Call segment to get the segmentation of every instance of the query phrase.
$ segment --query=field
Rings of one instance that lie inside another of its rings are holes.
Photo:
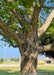
[[[0,75],[21,75],[20,68],[21,67],[0,67]],[[39,75],[54,75],[54,66],[38,66],[38,72],[37,70],[38,74]]]

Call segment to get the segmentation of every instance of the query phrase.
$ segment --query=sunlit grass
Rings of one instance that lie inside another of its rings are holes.
[[[12,73],[10,72],[20,71],[20,67],[0,67],[0,70],[7,70],[7,72]]]
[[[45,70],[48,71],[54,71],[54,66],[38,66],[38,69],[44,70],[45,72]]]
[[[0,75],[21,75],[20,68],[21,67],[0,67]],[[52,73],[53,73],[53,75],[54,75],[54,71],[54,66],[38,66],[38,72],[37,70],[38,73],[42,72],[42,75],[45,75],[43,74],[47,72],[48,73]],[[50,74],[46,74],[48,75]]]

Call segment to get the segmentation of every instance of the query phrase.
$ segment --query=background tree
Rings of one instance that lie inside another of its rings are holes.
[[[11,58],[11,61],[15,61],[17,59],[15,58]]]
[[[18,58],[16,60],[18,63],[20,59]]]
[[[19,47],[19,48],[21,55],[21,74],[23,75],[27,75],[29,73],[35,73],[35,75],[37,75],[36,70],[37,72],[37,58],[39,54],[45,52],[50,51],[54,51],[54,44],[50,44],[50,42],[46,42],[48,43],[46,44],[43,44],[44,40],[45,41],[44,37],[45,39],[45,34],[43,33],[47,33],[47,31],[51,32],[52,33],[53,33],[53,29],[50,29],[52,28],[48,26],[50,25],[50,22],[51,24],[53,17],[54,19],[54,12],[53,7],[54,9],[53,4],[53,0],[28,0],[30,1],[26,0],[1,0],[0,3],[0,35],[4,36],[3,37],[2,40],[4,40],[4,41],[9,43],[9,46],[13,46],[14,48]],[[39,40],[40,42],[42,38],[42,44],[43,45],[39,44]],[[42,25],[38,25],[38,19],[39,19],[39,21],[41,20],[41,22],[39,22],[39,24],[42,23],[40,24]],[[41,18],[40,20],[39,15]],[[44,54],[48,55],[47,53]],[[47,19],[44,18],[48,17],[47,18]],[[48,27],[50,28],[48,30]],[[48,41],[48,39],[46,40]],[[49,40],[51,40],[50,38]]]
[[[4,59],[2,58],[0,58],[0,63],[3,63],[4,61]]]

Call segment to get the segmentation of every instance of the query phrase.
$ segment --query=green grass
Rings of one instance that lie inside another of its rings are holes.
[[[0,75],[21,75],[20,68],[21,67],[0,67]]]
[[[50,71],[54,71],[54,66],[38,66],[38,69]]]
[[[20,68],[21,67],[0,67],[0,75],[21,75]],[[54,66],[38,66],[38,71],[36,72],[41,73],[43,73],[40,75],[46,75],[45,73],[49,73],[47,75],[50,75],[51,72],[52,74],[53,75],[54,75]]]
[[[54,75],[54,66],[38,66],[38,71],[37,72],[42,74],[40,75]]]

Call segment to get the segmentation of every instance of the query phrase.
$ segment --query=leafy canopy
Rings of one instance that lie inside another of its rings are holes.
[[[26,14],[34,16],[33,15],[32,10],[29,8],[34,7],[33,4],[34,1],[38,7],[39,5],[40,7],[40,4],[38,0],[1,0],[0,3],[0,19],[1,17],[3,21],[8,25],[9,25],[9,26],[13,31],[17,31],[15,30],[19,31],[19,33],[23,31],[24,30],[20,28],[22,27],[21,24],[19,22],[17,17],[16,17],[12,14],[12,10],[19,11],[20,11],[22,16],[24,15],[28,15]],[[50,9],[42,8],[40,13],[42,17],[43,16],[45,18],[46,18],[52,9]],[[14,39],[12,38],[3,37],[2,41],[3,40],[7,40],[5,41],[9,43],[9,46],[14,45],[16,45],[16,43]],[[54,34],[54,28],[53,30],[54,27],[52,23],[46,32],[48,32],[52,33],[53,36]],[[46,0],[46,1],[44,5],[45,6],[50,6],[51,5],[52,7],[53,3],[52,5],[53,1],[54,0]],[[21,20],[24,24],[27,31],[28,31],[29,28],[31,30],[29,26],[23,21]],[[41,27],[43,25],[44,21],[42,18],[40,18],[41,22]],[[39,26],[39,21],[38,24]],[[46,15],[46,16],[45,17],[45,15]],[[0,30],[1,30],[1,29],[0,28]],[[5,34],[5,33],[4,32],[4,34]],[[44,34],[44,36],[45,36],[45,35]],[[22,36],[21,35],[21,37],[22,37]]]

